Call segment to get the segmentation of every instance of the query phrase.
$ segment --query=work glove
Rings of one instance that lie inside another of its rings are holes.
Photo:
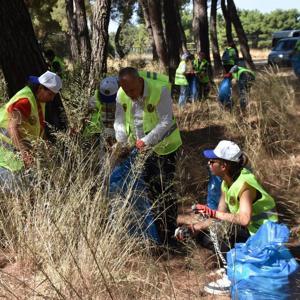
[[[226,73],[224,76],[224,78],[231,78],[232,77],[232,73],[228,72],[230,73]]]
[[[135,145],[137,149],[141,151],[142,150],[144,149],[146,145],[144,141],[142,140],[137,140]]]
[[[197,204],[196,204],[192,206],[192,210],[193,210],[195,214],[197,214],[201,213],[203,216],[211,218],[216,218],[216,210],[214,210],[205,205]]]

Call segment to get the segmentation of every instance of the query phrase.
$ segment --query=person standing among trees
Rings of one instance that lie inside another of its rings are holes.
[[[55,54],[53,50],[49,49],[45,51],[45,55],[47,59],[50,70],[58,75],[59,75],[62,79],[64,74],[65,68],[65,66],[62,58],[61,58],[56,55]]]
[[[33,161],[32,143],[42,137],[44,133],[45,121],[45,104],[52,101],[61,88],[62,84],[61,78],[53,72],[48,71],[38,77],[34,76],[30,76],[28,85],[15,94],[5,105],[0,108],[0,186],[12,189],[15,183],[16,175],[25,167],[30,167]]]
[[[153,151],[145,162],[144,179],[149,188],[150,193],[149,197],[152,201],[154,206],[158,206],[156,217],[161,239],[166,246],[171,247],[178,245],[173,238],[173,234],[176,227],[177,211],[177,207],[176,194],[173,181],[175,174],[176,155],[182,143],[180,133],[173,115],[172,102],[169,83],[157,79],[153,78],[145,78],[141,77],[136,69],[128,67],[120,70],[119,77],[120,88],[117,95],[116,104],[116,114],[114,126],[117,142],[125,148],[132,147],[136,148],[141,152],[148,150]]]
[[[198,93],[198,97],[196,98],[200,97],[200,99],[206,99],[208,95],[210,89],[209,84],[209,63],[206,58],[204,52],[199,52],[198,57],[194,59],[193,64],[194,69],[197,75],[197,79],[199,86]]]
[[[228,45],[225,49],[222,56],[222,62],[225,72],[228,73],[233,66],[238,64],[238,60],[239,60],[238,56],[238,52],[234,44],[232,43],[228,43]]]

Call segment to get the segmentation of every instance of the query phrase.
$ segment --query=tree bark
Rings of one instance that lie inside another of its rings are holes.
[[[93,9],[93,26],[92,49],[92,56],[90,72],[89,80],[89,84],[92,89],[95,85],[99,82],[101,75],[107,73],[107,66],[108,44],[109,38],[108,29],[111,7],[111,0],[96,0]]]
[[[91,45],[88,27],[87,25],[87,21],[85,5],[84,0],[74,0],[75,6],[75,10],[77,23],[78,33],[78,41],[80,52],[80,60],[85,74],[88,74],[90,66],[91,60]]]
[[[30,16],[23,0],[0,0],[0,50],[0,64],[7,84],[9,97],[11,97],[18,91],[26,85],[28,76],[32,75],[39,76],[47,70],[47,66],[34,33]],[[63,106],[58,94],[54,101],[46,104],[46,122],[55,127],[62,130],[67,127],[67,122],[65,118]]]
[[[153,36],[153,37],[158,55],[160,61],[161,67],[165,70],[163,71],[167,71],[168,65],[168,56],[166,44],[164,36],[163,28],[162,23],[161,4],[160,0],[148,0],[149,15],[152,28]]]
[[[187,42],[184,30],[182,25],[180,12],[179,7],[178,0],[174,0],[175,9],[176,17],[176,21],[178,25],[180,30],[181,48],[182,53],[186,52],[188,51],[187,46]]]
[[[219,48],[217,34],[217,4],[218,0],[211,0],[211,6],[210,25],[210,34],[212,50],[214,62],[214,71],[217,75],[222,69],[222,63],[221,61]]]
[[[197,50],[198,53],[200,51],[205,53],[207,59],[210,63],[210,57],[209,36],[208,27],[207,6],[207,0],[193,0],[193,31],[194,33]]]
[[[149,13],[148,4],[147,0],[139,0],[139,2],[141,6],[145,22],[146,28],[148,32],[149,37],[151,41],[151,42],[153,61],[158,61],[158,56],[155,45],[154,41],[152,28]]]
[[[225,21],[226,33],[227,44],[230,44],[235,46],[236,49],[236,47],[233,39],[232,30],[232,25],[228,10],[225,0],[221,0],[221,7],[223,15]]]
[[[73,0],[66,0],[66,13],[69,29],[68,33],[70,42],[71,58],[74,63],[78,63],[80,56],[80,48],[78,42],[78,30],[77,21]]]
[[[180,61],[179,52],[182,43],[180,37],[180,29],[177,22],[172,21],[176,15],[176,8],[174,0],[164,0],[163,4],[164,14],[164,18],[166,34],[166,40],[168,52],[168,56],[169,76],[170,82],[173,82],[175,77],[175,73]]]
[[[125,56],[125,54],[123,50],[123,46],[120,45],[120,35],[123,28],[125,24],[124,25],[123,20],[119,25],[116,32],[115,37],[115,43],[116,51],[120,59],[123,59]]]
[[[255,69],[255,66],[251,57],[247,38],[242,25],[239,17],[237,11],[235,4],[233,0],[227,0],[228,5],[228,9],[230,17],[231,20],[234,25],[239,41],[242,54],[248,68]]]

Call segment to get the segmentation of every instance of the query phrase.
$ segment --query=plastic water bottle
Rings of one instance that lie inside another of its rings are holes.
[[[219,201],[221,194],[221,185],[222,181],[221,177],[217,176],[214,175],[210,173],[209,176],[209,180],[207,194],[207,204],[209,208],[216,210],[218,207]]]

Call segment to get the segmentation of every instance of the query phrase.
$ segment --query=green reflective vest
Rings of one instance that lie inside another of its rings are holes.
[[[144,78],[145,79],[151,79],[160,81],[164,83],[169,90],[171,90],[171,83],[169,81],[169,76],[167,75],[154,72],[148,71],[139,71],[139,76]]]
[[[257,193],[259,194],[260,198],[255,201],[252,205],[252,215],[250,223],[247,228],[248,228],[250,234],[253,235],[263,223],[267,222],[268,220],[276,222],[278,221],[275,205],[275,201],[263,188],[259,183],[255,177],[250,171],[245,168],[243,168],[239,177],[233,183],[233,184],[228,188],[223,180],[221,188],[225,195],[225,201],[231,213],[235,214],[239,212],[240,205],[239,200],[239,194],[244,184],[246,183],[256,189]]]
[[[83,132],[83,136],[88,137],[90,137],[94,135],[94,134],[98,134],[102,132],[103,131],[102,112],[102,106],[100,98],[99,89],[96,89],[94,96],[96,100],[96,107],[94,111],[92,113],[90,117],[90,119],[85,127]]]
[[[250,73],[253,77],[255,80],[255,74],[252,70],[242,67],[238,67],[238,71],[233,73],[233,77],[237,80],[241,79],[240,78],[240,75],[245,72]]]
[[[0,108],[0,128],[2,129],[2,133],[0,133],[0,166],[8,169],[13,172],[14,171],[19,171],[23,166],[23,162],[19,156],[14,150],[12,140],[8,136],[3,134],[4,131],[7,131],[9,120],[9,114],[7,110],[10,105],[14,103],[23,98],[28,98],[31,106],[31,113],[28,119],[22,123],[19,128],[21,130],[19,131],[21,138],[29,142],[35,141],[43,135],[43,131],[40,125],[38,109],[37,103],[34,95],[31,89],[27,86],[26,86],[11,98],[4,106]],[[41,103],[42,112],[45,114],[45,104]]]
[[[197,58],[195,60],[194,58],[193,64],[194,70],[200,75],[199,77],[199,81],[202,83],[207,83],[209,82],[208,69],[208,61],[205,59],[199,60],[201,59]]]
[[[148,95],[145,99],[143,115],[143,128],[146,135],[157,125],[159,121],[159,117],[156,108],[160,100],[161,93],[163,88],[167,87],[166,84],[158,80],[144,78],[145,83],[148,89]],[[166,155],[171,153],[177,150],[181,146],[182,142],[179,130],[176,123],[174,118],[172,128],[166,135],[158,144],[154,146],[154,152],[160,155]],[[121,104],[125,112],[125,124],[126,132],[131,142],[134,143],[136,139],[135,136],[134,118],[132,112],[132,101],[126,94],[120,86],[118,93],[118,97]]]
[[[55,63],[55,62],[59,64],[60,66],[61,71],[60,74],[57,75],[62,76],[64,75],[65,67],[65,65],[63,59],[57,56],[55,56],[52,62],[52,64]],[[55,71],[52,65],[51,66],[50,70],[53,72],[56,72],[56,69]]]
[[[184,61],[181,61],[177,69],[176,68],[175,81],[175,85],[185,86],[188,85],[188,82],[184,73],[185,73],[186,65],[186,61],[182,60]]]

